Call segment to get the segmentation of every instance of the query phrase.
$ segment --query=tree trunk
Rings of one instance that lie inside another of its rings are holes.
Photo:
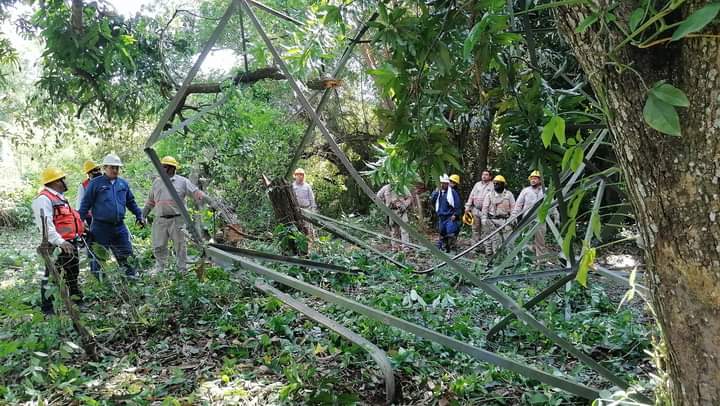
[[[611,60],[607,55],[624,37],[613,25],[604,25],[601,33],[597,23],[583,33],[575,33],[576,26],[592,11],[586,6],[558,9],[558,24],[595,90],[609,110],[608,121],[619,161],[627,181],[628,191],[641,231],[650,278],[653,302],[667,347],[666,365],[670,380],[668,389],[674,405],[720,405],[720,223],[720,108],[719,41],[715,38],[689,38],[644,49],[626,45]],[[646,99],[646,87],[664,79],[684,91],[690,101],[690,108],[680,110],[683,133],[681,137],[667,136],[654,131],[644,123],[642,110]],[[640,1],[624,1],[613,12],[620,23],[627,21],[631,12],[640,5]],[[683,18],[704,5],[705,1],[693,0],[685,2],[680,13]],[[718,24],[706,26],[703,33],[718,33]],[[620,66],[633,66],[626,70]]]
[[[291,185],[279,177],[271,183],[266,182],[268,194],[277,221],[281,224],[290,225],[294,225],[304,234],[310,236],[310,231],[307,227],[299,208]],[[292,239],[288,239],[286,250],[295,255],[307,255],[307,250],[301,247]]]

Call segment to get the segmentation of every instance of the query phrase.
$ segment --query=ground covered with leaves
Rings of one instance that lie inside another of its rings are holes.
[[[364,350],[302,316],[278,301],[253,288],[253,276],[244,270],[208,266],[202,279],[192,272],[186,274],[145,272],[138,282],[128,283],[116,273],[112,263],[105,264],[107,277],[101,283],[89,275],[86,262],[81,272],[86,300],[82,310],[83,322],[95,335],[100,347],[100,358],[92,362],[83,351],[67,315],[45,317],[39,310],[38,280],[41,268],[33,247],[35,235],[28,231],[2,230],[3,242],[0,253],[1,282],[0,289],[0,403],[15,404],[39,400],[51,404],[336,404],[379,404],[385,401],[384,384],[378,369]],[[521,322],[513,322],[495,342],[485,342],[485,332],[507,312],[476,288],[464,282],[446,269],[424,276],[400,269],[326,236],[314,245],[312,258],[358,268],[358,273],[346,274],[267,264],[275,269],[405,319],[555,374],[612,392],[615,388]],[[398,404],[416,405],[437,404],[587,404],[582,399],[456,352],[365,317],[282,288],[376,344],[390,356],[401,393]],[[597,277],[587,289],[575,285],[567,292],[555,295],[532,312],[537,318],[627,380],[647,392],[653,387],[651,357],[654,323],[637,297],[631,306],[618,307],[618,295]],[[500,288],[523,303],[552,281],[538,280],[530,282],[499,283]],[[152,264],[147,240],[141,232],[134,240],[143,267]],[[256,249],[278,252],[278,244],[250,243]],[[528,272],[530,266],[521,262],[510,272]],[[567,298],[571,311],[569,320],[564,315]],[[424,260],[410,255],[408,262]]]

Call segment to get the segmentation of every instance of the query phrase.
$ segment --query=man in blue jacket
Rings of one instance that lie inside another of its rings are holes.
[[[119,157],[114,154],[108,154],[103,160],[104,175],[93,178],[87,187],[79,209],[80,216],[84,220],[88,219],[89,213],[92,212],[91,234],[95,242],[112,251],[121,269],[125,270],[126,276],[134,278],[138,275],[132,264],[128,261],[133,255],[129,232],[124,223],[126,208],[130,210],[136,217],[136,221],[141,227],[145,227],[145,221],[127,181],[118,176],[120,169],[123,165]]]
[[[437,243],[438,248],[443,249],[449,252],[460,230],[459,221],[461,217],[463,204],[457,191],[449,186],[450,180],[447,175],[440,176],[440,189],[433,192],[431,196],[431,200],[438,218],[438,229],[440,237]]]

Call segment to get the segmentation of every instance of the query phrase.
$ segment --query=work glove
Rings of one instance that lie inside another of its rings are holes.
[[[146,220],[143,218],[138,218],[136,219],[136,223],[140,228],[144,228],[147,224]]]
[[[66,254],[74,254],[75,248],[71,243],[67,241],[63,241],[58,247]]]

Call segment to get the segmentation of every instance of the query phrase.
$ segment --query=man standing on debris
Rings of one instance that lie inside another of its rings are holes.
[[[91,180],[102,175],[100,165],[91,160],[86,160],[83,165],[83,171],[87,176],[85,180],[83,180],[78,189],[76,207],[80,207],[87,188]],[[99,264],[90,251],[90,246],[85,249],[90,262],[90,268],[91,272],[96,278],[100,278],[100,273]],[[88,214],[87,224],[92,224],[92,213]],[[89,238],[85,241],[89,244],[92,244]]]
[[[440,177],[440,188],[432,193],[430,200],[434,207],[438,218],[438,229],[440,237],[436,244],[441,250],[444,249],[448,252],[452,249],[460,229],[459,224],[461,213],[462,202],[457,191],[450,186],[450,178],[445,174]]]
[[[317,211],[317,207],[312,187],[305,180],[305,172],[303,168],[297,168],[294,172],[294,176],[295,180],[292,185],[293,190],[298,204],[300,208],[312,211]],[[313,238],[315,234],[314,229],[311,223],[306,221],[304,224],[308,232],[308,237]]]
[[[92,214],[91,232],[93,240],[112,252],[122,270],[123,268],[127,277],[137,278],[137,272],[129,260],[133,258],[133,251],[128,230],[124,223],[126,208],[135,215],[137,224],[142,228],[146,224],[138,205],[127,181],[118,176],[123,163],[116,154],[108,154],[102,161],[104,175],[97,177],[90,181],[82,201],[79,212],[83,220],[88,220],[90,211]]]
[[[33,201],[32,206],[35,223],[41,232],[43,228],[42,218],[44,214],[49,243],[61,249],[55,263],[55,266],[66,282],[70,294],[77,303],[82,303],[83,297],[78,285],[79,263],[78,246],[84,231],[84,225],[78,212],[71,207],[64,194],[68,189],[65,180],[65,174],[61,169],[49,167],[42,171],[40,181],[44,186]],[[41,283],[41,309],[46,314],[53,314],[53,309],[52,297],[46,297],[46,285],[51,271],[46,267],[44,276]]]
[[[172,241],[177,263],[177,270],[184,273],[187,269],[187,251],[185,233],[185,223],[180,210],[161,178],[157,177],[153,182],[152,187],[142,212],[143,218],[147,218],[148,214],[154,209],[156,219],[152,223],[152,244],[158,272],[164,271],[169,252],[167,242]],[[191,196],[199,206],[204,202],[214,209],[215,205],[214,201],[210,198],[188,179],[175,173],[180,165],[173,156],[166,156],[161,159],[162,168],[170,179],[180,199],[184,202],[187,196]]]
[[[472,217],[472,236],[474,244],[481,239],[482,224],[481,215],[483,203],[486,195],[493,191],[493,185],[491,172],[487,169],[482,171],[481,180],[475,184],[469,196],[465,205],[465,212],[470,214]]]
[[[537,202],[543,200],[545,196],[545,190],[542,184],[542,178],[539,171],[535,170],[527,177],[531,185],[522,189],[519,195],[511,214],[514,217],[524,216]],[[535,255],[537,259],[548,252],[545,242],[546,227],[545,224],[541,224],[536,231],[533,244],[528,247]],[[556,218],[558,215],[557,208],[550,213],[551,216]]]
[[[400,194],[389,184],[385,184],[377,193],[377,197],[396,214],[404,221],[408,223],[408,210],[411,205],[413,200],[412,197],[409,193],[404,194]],[[392,238],[399,239],[404,243],[409,243],[409,236],[407,231],[403,229],[391,219],[389,219],[390,233]],[[392,249],[406,249],[406,246],[396,241],[391,241],[391,245]]]
[[[483,239],[485,237],[507,222],[510,217],[513,208],[515,204],[514,196],[510,191],[506,189],[506,180],[502,175],[496,175],[493,180],[493,191],[486,195],[484,199],[481,212],[481,216],[483,229]],[[485,250],[485,254],[489,256],[494,254],[499,248],[502,242],[507,239],[512,231],[509,226],[504,226],[503,229],[496,234],[491,238],[484,242]]]

